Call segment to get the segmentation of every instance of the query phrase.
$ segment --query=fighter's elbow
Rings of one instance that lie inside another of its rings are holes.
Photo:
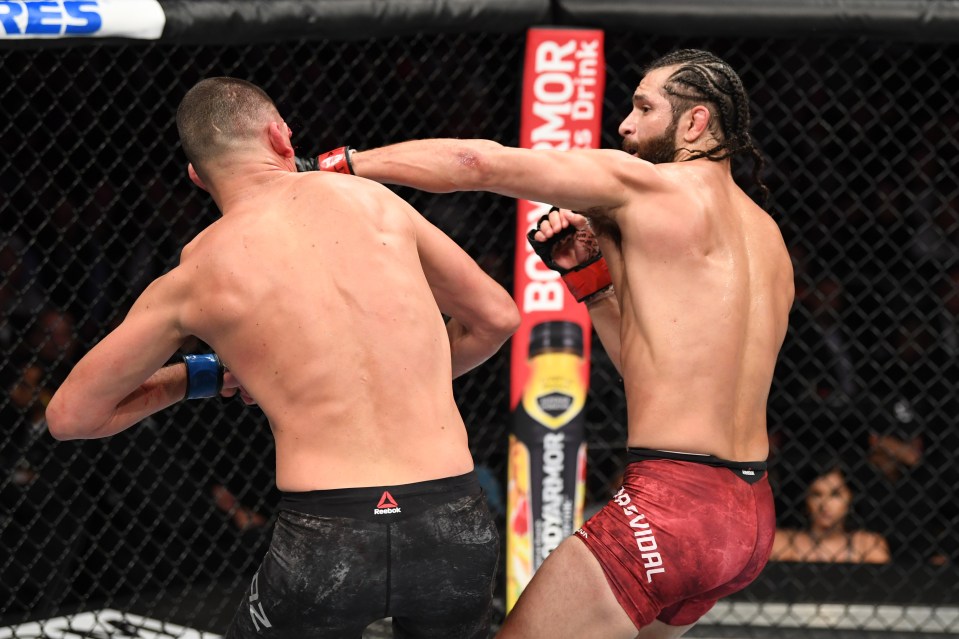
[[[510,298],[508,308],[504,309],[503,316],[503,330],[507,337],[507,339],[517,331],[521,322],[521,316],[517,305]]]
[[[80,439],[81,437],[74,431],[57,426],[52,425],[48,421],[48,430],[53,438],[59,441],[68,441]]]
[[[44,415],[49,433],[55,439],[63,441],[89,438],[89,424],[84,421],[78,411],[71,409],[61,393],[56,393],[46,407]]]
[[[453,156],[456,164],[455,170],[450,172],[450,176],[454,176],[454,190],[490,190],[495,187],[498,181],[497,171],[496,152],[504,147],[498,143],[488,140],[472,140],[455,146]]]
[[[65,441],[79,438],[79,430],[78,425],[69,411],[64,406],[61,395],[55,394],[45,409],[45,419],[48,430],[52,437],[61,441]]]
[[[501,344],[506,342],[518,329],[521,321],[520,313],[513,299],[504,293],[487,315],[486,331],[490,336]]]

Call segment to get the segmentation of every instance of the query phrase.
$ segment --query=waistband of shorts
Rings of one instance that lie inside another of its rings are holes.
[[[767,471],[767,461],[754,461],[744,462],[727,460],[710,455],[641,448],[627,448],[627,463],[651,460],[669,460],[695,463],[718,467],[722,467],[734,470]]]
[[[406,484],[293,492],[280,492],[279,509],[326,517],[342,517],[372,520],[395,519],[397,515],[413,515],[460,498],[479,495],[482,490],[475,470],[462,475]]]

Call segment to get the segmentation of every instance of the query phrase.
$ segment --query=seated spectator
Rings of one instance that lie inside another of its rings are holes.
[[[49,466],[54,443],[46,434],[45,411],[56,387],[62,382],[73,363],[77,345],[73,318],[70,313],[50,308],[40,312],[30,327],[24,342],[7,357],[8,368],[2,377],[7,396],[4,402],[0,397],[0,418],[5,425],[3,445],[0,455],[4,468],[12,464],[16,467],[15,481],[22,482],[34,479],[35,470],[32,466]]]
[[[897,329],[888,336],[888,360],[871,362],[864,366],[870,389],[861,395],[846,430],[855,434],[857,447],[862,451],[862,463],[855,468],[856,479],[862,488],[862,512],[866,527],[883,533],[889,541],[893,561],[904,564],[926,563],[940,565],[955,562],[957,554],[956,518],[959,514],[955,498],[955,487],[959,481],[957,438],[954,427],[956,414],[955,375],[936,358],[937,336],[924,316],[913,312],[901,315]]]
[[[857,392],[856,371],[851,350],[851,333],[845,323],[847,294],[842,283],[832,275],[813,276],[802,270],[809,268],[801,257],[796,257],[796,305],[790,319],[789,334],[784,344],[777,368],[774,392],[784,392],[793,402],[813,400],[837,405],[847,403]]]
[[[243,505],[240,501],[225,485],[218,483],[212,483],[209,489],[215,505],[217,509],[229,516],[233,524],[238,530],[243,531],[253,528],[264,528],[268,522],[262,514]]]
[[[771,561],[849,563],[888,563],[890,559],[889,546],[881,534],[864,530],[849,530],[848,520],[851,510],[853,495],[840,462],[833,462],[812,471],[816,474],[808,485],[805,502],[809,520],[807,529],[777,529]]]
[[[88,541],[86,522],[94,516],[95,506],[88,489],[91,482],[73,472],[75,452],[58,445],[47,433],[45,415],[47,404],[74,361],[76,334],[72,314],[53,308],[46,308],[33,316],[17,330],[24,337],[4,352],[4,365],[0,369],[3,393],[0,397],[0,492],[0,556],[0,594],[10,611],[54,609],[73,585],[84,578],[78,575],[79,553]]]

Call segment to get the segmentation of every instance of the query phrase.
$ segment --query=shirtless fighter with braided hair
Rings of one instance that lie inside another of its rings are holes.
[[[749,134],[748,97],[736,72],[710,52],[684,50],[651,63],[632,98],[632,109],[620,126],[624,150],[532,150],[508,148],[486,140],[419,140],[362,152],[343,150],[323,169],[340,167],[375,180],[437,192],[483,190],[562,206],[540,222],[530,238],[538,252],[563,273],[574,294],[588,306],[596,330],[623,377],[627,401],[628,463],[622,488],[604,508],[551,554],[534,576],[505,623],[500,637],[679,637],[720,599],[748,585],[769,559],[775,528],[772,496],[766,476],[766,404],[777,357],[785,336],[794,293],[791,262],[776,222],[733,181],[731,158],[751,154],[756,182],[763,162]],[[594,236],[605,260],[589,248]]]

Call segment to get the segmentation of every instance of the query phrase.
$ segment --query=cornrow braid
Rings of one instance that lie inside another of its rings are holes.
[[[671,104],[675,117],[697,104],[708,102],[718,111],[718,130],[716,120],[711,123],[714,133],[720,133],[721,142],[708,150],[693,152],[688,159],[706,158],[717,162],[741,154],[749,154],[753,161],[752,178],[762,194],[763,205],[768,201],[769,189],[760,176],[766,163],[750,133],[750,120],[748,96],[737,73],[722,59],[706,51],[691,49],[681,49],[668,54],[654,61],[644,69],[644,75],[655,69],[673,66],[678,66],[664,84],[664,91]]]

